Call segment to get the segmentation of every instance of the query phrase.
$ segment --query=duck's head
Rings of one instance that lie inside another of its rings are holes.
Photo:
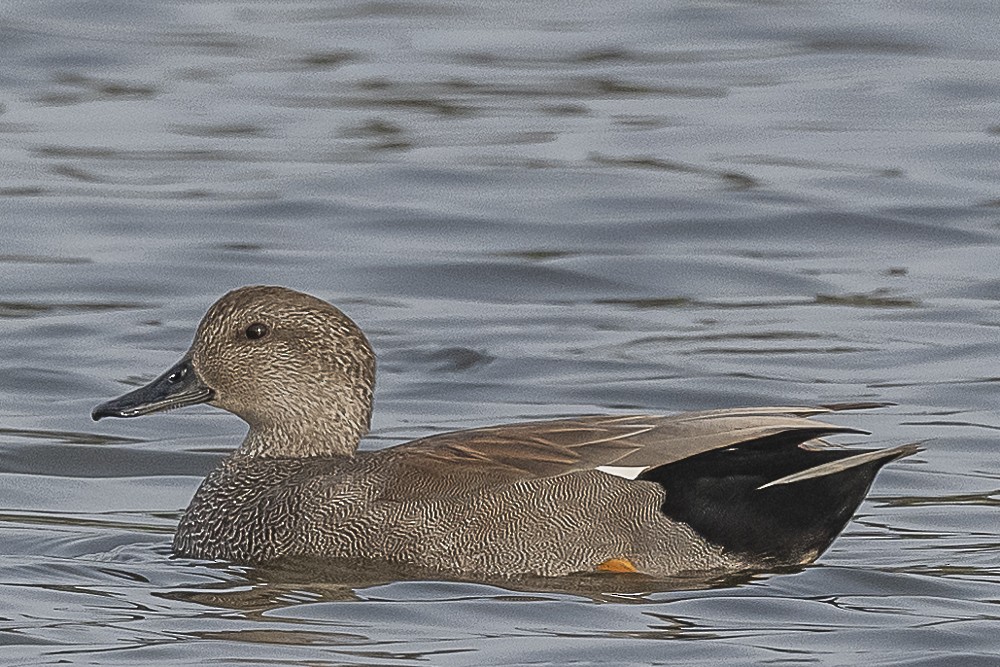
[[[96,407],[91,415],[96,420],[106,416],[132,417],[204,402],[236,414],[251,426],[243,448],[245,454],[264,456],[304,456],[352,453],[370,425],[376,358],[365,336],[356,324],[337,308],[315,297],[282,287],[257,286],[240,288],[225,295],[212,306],[201,321],[190,349],[178,363],[147,385]]]

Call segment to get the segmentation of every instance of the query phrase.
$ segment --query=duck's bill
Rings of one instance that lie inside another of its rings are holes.
[[[147,385],[97,406],[92,413],[92,417],[95,421],[108,416],[127,418],[211,401],[215,393],[198,376],[189,358],[185,358]]]

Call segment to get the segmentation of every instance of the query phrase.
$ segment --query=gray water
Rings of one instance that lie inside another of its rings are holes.
[[[267,2],[7,0],[0,8],[0,333],[0,664],[395,665],[575,664],[992,665],[1000,663],[1000,492],[998,339],[1000,323],[1000,13],[993,2],[517,2]],[[261,282],[288,285],[332,300],[362,324],[380,355],[372,448],[448,429],[532,418],[600,412],[660,412],[730,406],[889,401],[891,408],[835,417],[871,431],[875,446],[925,440],[925,452],[885,468],[855,519],[819,562],[800,571],[696,590],[592,589],[574,582],[344,581],[314,570],[283,573],[169,558],[169,536],[198,482],[245,432],[237,418],[204,407],[127,421],[89,421],[92,406],[155,376],[182,354],[203,311],[228,288]]]

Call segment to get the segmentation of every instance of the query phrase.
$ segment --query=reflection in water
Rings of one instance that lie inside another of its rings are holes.
[[[369,637],[357,634],[295,630],[264,629],[258,630],[247,630],[193,632],[188,635],[198,639],[284,645],[349,646],[366,644],[371,641]]]
[[[328,601],[356,601],[361,600],[349,586],[329,585],[316,584],[308,587],[303,584],[297,586],[276,584],[272,585],[259,583],[247,586],[234,586],[230,583],[207,584],[196,590],[185,589],[157,592],[153,594],[157,597],[193,603],[216,609],[226,609],[244,612],[253,612],[252,617],[266,611],[298,605],[305,602]],[[302,591],[307,588],[308,594]]]
[[[715,575],[707,574],[670,578],[656,578],[638,574],[588,573],[558,577],[522,576],[498,579],[470,579],[409,567],[380,563],[314,558],[297,558],[253,567],[234,567],[230,569],[247,582],[247,586],[234,586],[228,583],[213,583],[195,590],[166,591],[156,594],[171,599],[179,599],[214,607],[259,612],[310,602],[356,601],[379,596],[373,589],[396,582],[408,582],[419,587],[423,583],[432,587],[441,584],[459,599],[484,596],[520,600],[553,599],[539,596],[546,593],[576,596],[598,602],[638,603],[649,602],[650,594],[678,591],[704,590],[737,586],[754,580],[756,575],[749,573]],[[786,569],[786,574],[800,569]]]

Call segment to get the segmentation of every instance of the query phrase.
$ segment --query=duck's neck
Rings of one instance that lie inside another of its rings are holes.
[[[296,458],[314,457],[353,456],[362,437],[367,433],[369,425],[368,416],[354,416],[338,413],[333,415],[325,415],[322,420],[305,418],[273,424],[260,424],[252,425],[238,452],[240,456],[277,458],[281,457]]]
[[[278,390],[265,401],[247,401],[230,410],[248,422],[250,429],[236,456],[283,458],[353,456],[362,437],[368,432],[373,408],[374,356],[369,353],[363,360],[336,372],[300,374],[290,391]]]

